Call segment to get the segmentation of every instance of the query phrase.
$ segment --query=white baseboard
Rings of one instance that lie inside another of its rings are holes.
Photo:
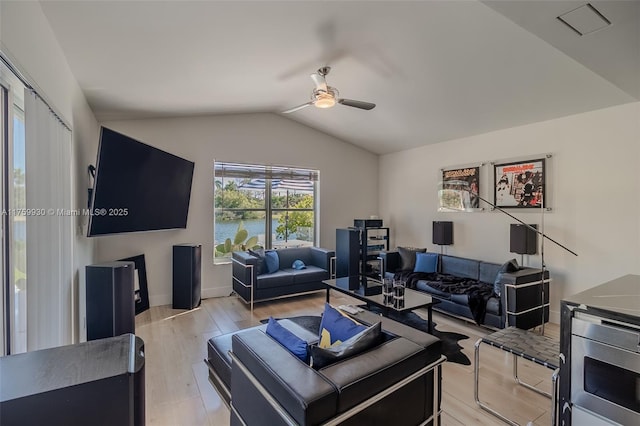
[[[560,312],[558,311],[549,310],[549,322],[552,323],[556,324],[560,324]]]
[[[232,286],[225,286],[223,287],[203,288],[201,291],[201,295],[202,299],[212,298],[217,297],[225,297],[230,295],[232,291]],[[159,306],[168,305],[172,304],[172,294],[166,294],[162,295],[150,296],[149,299],[150,306]]]
[[[231,286],[223,286],[225,287],[203,288],[202,291],[201,297],[204,299],[218,297],[226,297],[231,294],[233,290]]]
[[[149,297],[149,301],[150,307],[156,306],[160,306],[172,304],[172,295],[170,294],[163,294],[165,295],[161,295],[151,296]]]

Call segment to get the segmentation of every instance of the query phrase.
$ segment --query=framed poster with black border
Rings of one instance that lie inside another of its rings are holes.
[[[135,263],[134,280],[135,315],[136,315],[149,309],[149,300],[147,282],[145,258],[144,254],[139,255],[119,260],[121,261],[131,261]]]
[[[535,208],[539,209],[546,205],[545,182],[546,177],[545,168],[545,158],[538,158],[536,159],[498,163],[494,164],[494,204],[500,208]]]
[[[442,169],[442,176],[441,187],[439,193],[439,211],[457,211],[472,212],[480,209],[480,201],[479,197],[480,191],[480,166],[465,167],[446,169]]]

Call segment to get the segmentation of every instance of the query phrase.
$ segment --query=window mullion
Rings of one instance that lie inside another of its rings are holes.
[[[265,244],[266,248],[273,248],[272,237],[272,198],[271,193],[272,185],[272,181],[269,177],[269,179],[265,179],[265,207],[266,211],[265,236]]]

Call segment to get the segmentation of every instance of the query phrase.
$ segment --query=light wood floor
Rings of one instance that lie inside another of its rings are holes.
[[[145,341],[146,371],[146,421],[148,426],[163,425],[172,426],[229,425],[229,412],[208,380],[206,367],[203,361],[206,356],[206,342],[211,337],[255,325],[268,316],[283,317],[302,315],[319,315],[323,309],[324,291],[310,295],[256,304],[252,319],[248,306],[235,297],[204,299],[200,308],[190,311],[174,310],[169,306],[154,307],[136,316],[136,334]],[[521,424],[549,425],[550,421],[550,400],[515,384],[512,378],[512,356],[483,344],[481,350],[480,390],[481,398]],[[473,365],[467,366],[446,362],[443,369],[442,424],[451,426],[472,425],[503,425],[498,419],[479,409],[473,400]],[[490,331],[448,316],[433,313],[438,330],[466,334],[470,338],[460,341],[466,354],[473,363],[473,348],[476,340]],[[519,361],[519,379],[549,391],[551,370],[526,361]],[[338,305],[358,302],[345,296],[332,293],[332,304]],[[557,339],[559,334],[559,326],[549,323],[544,334]],[[426,318],[426,310],[416,312]]]

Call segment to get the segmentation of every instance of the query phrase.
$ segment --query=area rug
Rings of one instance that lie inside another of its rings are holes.
[[[468,339],[468,336],[453,332],[442,332],[437,330],[435,322],[434,324],[433,335],[439,338],[442,342],[443,354],[447,357],[447,361],[464,365],[471,365],[469,358],[462,352],[462,348],[458,343],[459,340]],[[395,320],[427,333],[427,321],[416,314],[412,312],[399,315],[391,314],[390,317]],[[320,324],[321,317],[317,316],[299,316],[287,318],[288,319],[304,328],[313,332],[318,332]],[[268,322],[268,320],[261,320],[262,324]]]

